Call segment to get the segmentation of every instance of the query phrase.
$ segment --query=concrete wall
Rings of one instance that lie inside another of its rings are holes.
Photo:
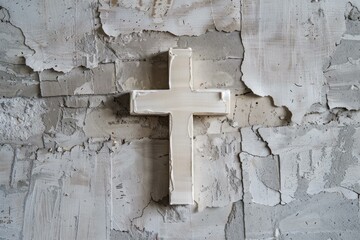
[[[134,239],[325,239],[360,239],[359,203],[360,183],[360,23],[360,0],[111,0],[70,0],[52,1],[30,0],[0,0],[0,186],[0,239],[109,239],[113,240]],[[220,117],[199,116],[194,118],[194,142],[195,206],[168,206],[169,119],[165,116],[129,116],[129,91],[137,89],[164,89],[168,87],[168,65],[167,52],[170,47],[192,47],[195,88],[214,88],[231,90],[231,115]]]

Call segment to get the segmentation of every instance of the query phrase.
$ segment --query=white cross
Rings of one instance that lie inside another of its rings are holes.
[[[131,93],[130,110],[132,114],[165,115],[170,115],[170,130],[170,142],[170,204],[193,204],[194,200],[193,185],[193,115],[225,115],[229,113],[230,109],[230,90],[193,90],[191,48],[186,49],[169,49],[169,90],[136,90]]]

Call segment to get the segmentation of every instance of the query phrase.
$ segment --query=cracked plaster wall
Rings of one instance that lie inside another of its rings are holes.
[[[0,239],[107,239],[111,240],[134,239],[331,239],[358,239],[360,235],[359,195],[360,185],[360,2],[356,0],[225,0],[80,0],[76,1],[0,0]],[[194,88],[231,89],[231,114],[222,117],[194,116],[194,144],[195,206],[168,206],[169,119],[165,116],[129,116],[129,91],[139,89],[167,89],[167,52],[170,47],[191,47],[193,51]]]

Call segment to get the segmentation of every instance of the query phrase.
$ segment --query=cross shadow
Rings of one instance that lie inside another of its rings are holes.
[[[153,56],[149,59],[151,66],[150,80],[151,79],[150,85],[150,89],[169,89],[169,83],[168,78],[169,74],[168,67],[168,52],[164,52]]]
[[[140,151],[144,161],[153,161],[142,166],[148,166],[148,168],[144,169],[144,176],[150,176],[151,195],[151,199],[155,201],[168,198],[169,190],[169,137],[168,133],[169,121],[169,116],[147,115],[131,115],[130,110],[130,92],[125,92],[114,97],[114,98],[112,103],[108,103],[116,117],[120,122],[124,119],[132,119],[132,121],[147,125],[148,122],[153,122],[157,123],[156,126],[149,129],[148,126],[144,126],[144,133],[140,139],[144,138],[145,141],[150,140],[149,146],[145,144],[145,148]],[[148,76],[150,80],[147,88],[142,90],[169,89],[168,78],[168,52],[164,52],[153,56],[145,61],[148,61],[151,67]],[[127,145],[127,141],[134,141],[134,139],[127,140],[125,135],[122,143]],[[143,194],[142,192],[138,192],[139,196]],[[168,131],[164,132],[165,127]],[[133,89],[137,91],[141,89]],[[143,81],[140,78],[139,81]],[[166,171],[163,171],[165,167]]]
[[[160,155],[156,144],[152,144],[151,153],[155,157],[154,159],[158,164],[152,164],[152,177],[151,182],[153,188],[151,192],[153,193],[152,198],[154,200],[168,199],[169,193],[169,132],[167,132],[166,136],[162,137],[162,141],[165,145],[165,150]],[[168,52],[165,52],[155,55],[150,58],[151,66],[151,79],[154,81],[151,81],[150,89],[169,89],[169,82],[168,59]],[[169,129],[169,116],[155,116],[158,120],[160,125],[165,126]],[[158,173],[157,169],[153,169],[159,164],[164,166],[167,170],[165,174],[154,174]],[[169,205],[169,201],[164,201],[164,204]],[[152,132],[157,131],[155,127]],[[159,187],[165,188],[167,189],[159,189]],[[154,199],[155,196],[160,199]]]

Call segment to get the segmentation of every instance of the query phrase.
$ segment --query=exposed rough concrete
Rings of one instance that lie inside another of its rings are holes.
[[[228,240],[244,240],[245,238],[244,214],[244,210],[243,201],[239,201],[235,203],[233,203],[232,209],[229,215],[227,225],[226,223],[225,230],[225,239]]]
[[[11,99],[0,99],[0,125],[2,126],[0,129],[0,141],[4,143],[31,143],[41,145],[41,142],[38,141],[42,134],[45,129],[42,119],[42,114],[45,113],[45,105],[43,100],[33,100],[21,98],[15,98]]]

